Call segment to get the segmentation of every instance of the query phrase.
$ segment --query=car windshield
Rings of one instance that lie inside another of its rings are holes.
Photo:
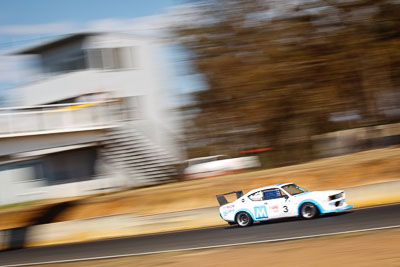
[[[290,185],[286,185],[281,188],[283,189],[291,195],[295,195],[303,193],[308,192],[308,191],[302,188],[301,187],[294,184],[288,184]]]

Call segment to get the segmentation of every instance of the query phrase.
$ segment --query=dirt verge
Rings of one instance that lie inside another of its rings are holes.
[[[304,164],[266,170],[249,172],[205,179],[181,182],[99,196],[92,196],[75,200],[70,200],[70,205],[52,217],[52,222],[89,218],[117,214],[131,213],[139,215],[146,215],[191,209],[213,206],[218,205],[214,195],[236,190],[242,190],[247,191],[262,186],[286,182],[294,182],[310,190],[319,190],[341,188],[395,180],[400,179],[400,148],[387,148],[385,149],[374,150],[338,157],[319,160]],[[29,225],[33,218],[38,218],[49,209],[65,200],[61,199],[45,204],[26,207],[17,210],[0,213],[0,229],[19,227]]]

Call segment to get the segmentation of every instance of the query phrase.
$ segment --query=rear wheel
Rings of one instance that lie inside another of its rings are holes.
[[[305,203],[301,206],[300,213],[301,217],[305,219],[310,219],[314,218],[319,214],[319,210],[318,209],[314,204],[310,203]]]
[[[239,212],[236,217],[236,221],[239,226],[244,227],[250,226],[253,222],[253,221],[250,215],[246,212]]]

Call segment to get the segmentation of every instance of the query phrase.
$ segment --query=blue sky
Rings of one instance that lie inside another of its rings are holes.
[[[1,24],[35,24],[51,22],[62,20],[71,21],[78,21],[83,22],[102,18],[117,17],[123,17],[127,18],[153,15],[161,13],[168,7],[179,4],[179,1],[169,0],[152,0],[148,1],[136,0],[2,0],[0,15]]]
[[[20,76],[24,75],[23,69],[25,65],[23,61],[16,57],[4,56],[8,51],[43,41],[58,35],[82,31],[123,31],[139,34],[160,33],[160,29],[168,23],[168,15],[171,15],[171,11],[180,7],[186,2],[181,0],[67,0],[0,0],[0,96],[5,89],[13,87],[20,82]],[[178,87],[185,88],[199,88],[198,82],[195,77],[188,78],[176,77],[180,75],[175,74],[175,85],[179,83]],[[167,55],[166,58],[173,59],[175,55]],[[175,48],[168,51],[177,51]]]
[[[81,28],[91,28],[89,26],[102,20],[111,19],[118,20],[152,16],[158,15],[166,13],[167,9],[179,4],[180,0],[154,0],[148,1],[130,0],[0,0],[0,49],[21,45],[22,41],[56,35],[58,30],[61,34]]]

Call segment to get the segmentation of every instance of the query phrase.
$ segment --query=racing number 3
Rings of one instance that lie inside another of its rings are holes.
[[[288,207],[287,206],[283,206],[283,210],[285,213],[288,212]]]

